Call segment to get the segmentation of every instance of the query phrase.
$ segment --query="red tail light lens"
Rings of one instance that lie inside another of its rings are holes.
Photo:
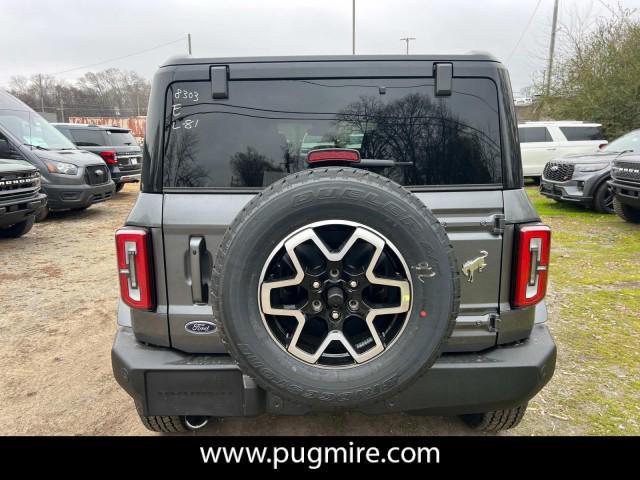
[[[318,150],[313,150],[308,153],[307,160],[308,163],[316,163],[333,161],[346,162],[360,162],[360,155],[358,150],[346,149],[320,149]]]
[[[527,225],[519,228],[517,236],[517,248],[515,266],[515,284],[512,302],[513,308],[520,308],[536,304],[544,298],[547,286],[551,231],[547,225]]]
[[[154,302],[151,261],[152,257],[150,232],[142,229],[123,228],[116,231],[116,244],[118,269],[121,297],[126,304],[133,308],[147,310],[151,310],[155,307]]]
[[[117,164],[116,153],[115,151],[103,151],[99,153],[100,155],[107,164],[112,165]]]
[[[600,144],[598,148],[600,149],[598,150],[604,150],[605,148],[608,144],[609,143],[603,143],[601,144]]]

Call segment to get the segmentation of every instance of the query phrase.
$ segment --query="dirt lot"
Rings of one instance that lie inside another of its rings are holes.
[[[113,200],[82,212],[56,213],[21,239],[0,242],[0,362],[3,374],[0,378],[0,423],[3,434],[81,434],[110,435],[148,434],[138,420],[131,400],[112,379],[109,354],[115,327],[115,311],[118,289],[115,267],[113,232],[124,221],[136,197],[137,187],[129,186]],[[533,188],[529,191],[545,221],[553,227],[552,278],[549,299],[551,316],[550,325],[559,346],[558,369],[549,386],[534,399],[521,426],[509,434],[531,435],[560,434],[640,434],[640,268],[640,227],[624,223],[614,216],[597,215],[574,207],[557,205],[538,196]],[[393,415],[373,418],[349,414],[345,415],[291,418],[264,417],[215,421],[205,430],[205,434],[374,435],[404,435],[469,434],[457,419]]]

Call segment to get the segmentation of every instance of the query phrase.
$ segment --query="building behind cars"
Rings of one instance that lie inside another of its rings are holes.
[[[601,213],[613,213],[613,194],[608,184],[611,174],[611,162],[620,156],[630,152],[640,152],[640,130],[634,130],[611,142],[595,153],[590,155],[569,155],[562,158],[556,158],[548,162],[544,168],[540,189],[541,194],[554,200],[580,204],[592,208]]]
[[[47,199],[45,194],[41,192],[40,175],[38,169],[27,162],[22,160],[4,159],[0,158],[0,238],[17,238],[29,232],[34,224],[36,215],[46,206]],[[0,140],[1,144],[7,140]],[[0,144],[0,149],[4,148]]]
[[[535,121],[518,124],[518,128],[524,176],[539,179],[542,175],[545,164],[551,159],[573,154],[590,154],[594,153],[607,144],[601,124],[572,121],[553,121],[543,122]]]
[[[53,123],[54,126],[78,147],[101,156],[109,168],[112,178],[116,185],[116,191],[120,191],[127,183],[136,183],[140,181],[142,150],[129,129],[119,127],[101,126],[89,124],[59,123]]]
[[[70,141],[30,107],[6,92],[0,91],[0,158],[25,160],[38,169],[41,176],[42,188],[48,199],[47,205],[38,213],[38,220],[44,219],[49,210],[85,209],[95,203],[107,200],[113,195],[115,187],[105,162],[98,156],[85,150],[80,150]]]

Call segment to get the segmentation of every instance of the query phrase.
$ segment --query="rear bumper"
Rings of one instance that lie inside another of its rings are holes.
[[[29,197],[17,200],[4,201],[0,198],[0,227],[6,227],[23,221],[32,215],[37,214],[39,210],[47,204],[47,196],[42,193],[37,193]]]
[[[81,208],[89,205],[107,200],[113,196],[115,189],[115,184],[111,181],[100,185],[90,185],[86,184],[76,185],[66,185],[48,184],[44,187],[48,198],[49,208],[54,210],[63,209]]]
[[[280,415],[300,415],[312,412],[309,407],[291,403],[263,390],[249,377],[243,374],[233,360],[225,355],[200,355],[188,354],[167,348],[149,346],[137,342],[130,327],[119,327],[112,350],[112,365],[115,379],[134,399],[145,415],[169,415],[250,416],[265,413]],[[480,353],[446,354],[410,387],[387,401],[364,406],[355,410],[367,414],[382,414],[396,412],[413,412],[422,414],[447,415],[482,412],[514,407],[531,399],[552,378],[556,360],[556,347],[545,324],[536,324],[528,340],[511,346],[499,347]]]
[[[141,168],[130,168],[126,170],[122,170],[117,166],[113,166],[110,171],[112,179],[116,184],[121,183],[127,183],[140,182],[141,176]]]

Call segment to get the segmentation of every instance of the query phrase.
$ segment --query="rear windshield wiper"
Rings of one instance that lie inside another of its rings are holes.
[[[358,164],[361,166],[370,167],[388,168],[390,167],[413,165],[413,162],[402,162],[391,159],[374,159],[362,158]]]
[[[33,147],[37,149],[42,150],[48,151],[51,149],[37,145],[25,143],[25,144],[22,145]]]

